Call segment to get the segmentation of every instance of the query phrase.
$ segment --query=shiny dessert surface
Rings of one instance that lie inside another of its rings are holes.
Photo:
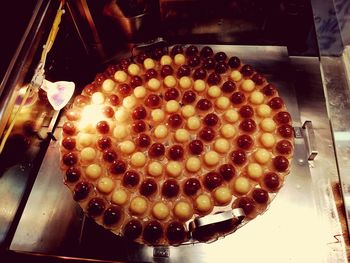
[[[177,245],[192,239],[206,241],[234,231],[238,224],[233,220],[216,224],[207,229],[190,234],[187,223],[197,217],[241,207],[245,214],[245,221],[249,221],[266,210],[276,193],[281,188],[288,173],[293,152],[293,132],[291,117],[278,93],[278,89],[251,65],[245,64],[237,56],[229,57],[224,53],[206,46],[200,49],[193,45],[185,46],[176,45],[167,52],[158,49],[149,54],[140,53],[135,57],[120,60],[118,64],[109,66],[103,73],[97,74],[95,80],[84,88],[82,94],[75,97],[72,107],[66,110],[61,147],[61,167],[64,172],[64,182],[72,191],[74,200],[78,202],[88,216],[114,233],[135,241],[152,245],[168,244]]]

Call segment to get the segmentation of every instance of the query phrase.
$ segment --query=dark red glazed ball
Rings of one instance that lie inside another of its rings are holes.
[[[268,202],[269,198],[268,192],[266,190],[259,188],[255,188],[252,193],[252,197],[255,201],[256,202],[260,204],[266,204]]]
[[[103,217],[103,223],[108,227],[114,226],[115,225],[119,223],[122,218],[122,209],[118,206],[114,205],[110,205],[105,211]]]
[[[74,167],[69,167],[66,171],[66,182],[73,183],[78,181],[81,175],[81,172],[79,168],[72,166]]]
[[[78,161],[78,157],[76,153],[74,152],[67,152],[69,153],[65,153],[62,158],[62,162],[67,166],[74,166]]]
[[[172,198],[176,197],[179,193],[180,188],[177,182],[177,180],[173,179],[169,179],[165,181],[162,186],[162,195],[167,198]]]
[[[75,138],[71,137],[65,137],[62,141],[62,145],[65,149],[69,150],[73,150],[74,149],[76,145],[76,141]]]
[[[127,187],[134,187],[138,185],[140,181],[140,177],[139,173],[133,170],[128,170],[130,171],[126,171],[123,177],[123,185]]]
[[[168,155],[171,160],[176,160],[174,161],[182,159],[184,154],[184,150],[182,146],[180,145],[174,145],[170,147],[168,151]]]
[[[284,125],[279,126],[277,130],[280,135],[285,138],[290,138],[294,136],[294,130],[292,126],[288,124],[284,124]]]
[[[124,237],[130,240],[134,240],[140,236],[141,236],[142,230],[142,225],[140,221],[136,219],[131,219],[124,227],[123,231]]]
[[[168,124],[173,128],[179,128],[181,126],[182,122],[182,118],[180,114],[174,113],[172,114],[168,117]]]
[[[190,178],[186,180],[184,184],[184,191],[186,195],[191,196],[195,195],[200,188],[201,186],[200,181],[196,178]]]
[[[201,140],[194,140],[190,142],[188,148],[189,146],[190,153],[195,154],[193,155],[197,155],[201,154],[204,148],[204,146]]]
[[[245,152],[241,150],[236,150],[232,152],[230,156],[231,158],[231,162],[232,160],[233,164],[240,166],[244,164],[247,160],[247,158]]]
[[[161,143],[153,143],[149,149],[148,152],[149,156],[153,158],[157,158],[162,157],[165,153],[165,148],[163,144]]]
[[[223,181],[223,178],[219,173],[215,172],[210,172],[205,175],[203,183],[208,190],[212,190],[221,185]]]
[[[174,244],[178,244],[183,242],[186,236],[186,232],[184,227],[182,223],[175,221],[172,222],[171,221],[167,227],[166,234],[166,236],[167,238],[170,243]]]
[[[229,164],[224,164],[220,166],[218,171],[221,176],[222,176],[224,180],[229,181],[236,175],[236,171],[233,165]]]
[[[76,201],[80,201],[86,198],[89,194],[92,187],[89,183],[85,181],[80,181],[82,182],[77,183],[74,188],[73,193],[73,199]]]
[[[155,244],[159,242],[163,235],[163,230],[162,226],[158,221],[154,220],[152,220],[146,224],[143,233],[143,238],[146,242],[151,244]]]
[[[240,197],[237,202],[237,206],[238,208],[242,208],[244,212],[246,215],[247,216],[251,215],[255,210],[256,205],[253,199],[249,197]]]
[[[120,160],[117,160],[113,161],[113,162],[110,167],[110,172],[115,175],[119,175],[124,173],[125,172],[127,168],[127,164],[124,161]]]
[[[263,178],[264,185],[271,191],[275,191],[279,188],[281,180],[277,174],[273,172],[268,172],[270,173],[266,173]]]
[[[141,183],[140,188],[140,194],[147,197],[153,195],[157,190],[157,184],[154,179],[150,178],[147,178]]]
[[[139,135],[136,139],[136,145],[141,148],[146,148],[150,145],[151,141],[151,139],[149,135],[145,134],[139,134]]]
[[[88,216],[92,217],[96,217],[101,215],[104,211],[106,206],[106,202],[102,198],[96,197],[97,198],[93,198],[88,202],[87,207],[87,212]]]
[[[289,162],[287,158],[283,156],[279,155],[277,156],[273,159],[273,164],[275,168],[278,172],[283,172],[287,170],[289,166]]]
[[[112,145],[112,141],[110,137],[108,136],[100,136],[102,137],[98,138],[97,143],[98,148],[103,151],[104,150],[111,147]]]

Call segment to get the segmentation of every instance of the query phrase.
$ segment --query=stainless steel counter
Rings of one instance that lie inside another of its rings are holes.
[[[295,138],[295,152],[291,172],[287,178],[284,186],[265,213],[242,227],[232,234],[210,244],[199,244],[165,248],[169,256],[153,257],[160,251],[150,247],[126,242],[123,238],[117,237],[85,217],[77,204],[73,201],[70,191],[62,184],[63,177],[59,168],[59,154],[58,141],[52,141],[47,152],[9,249],[18,252],[46,254],[68,257],[103,260],[161,262],[215,262],[219,259],[223,261],[266,262],[347,262],[341,228],[332,188],[338,181],[337,170],[333,149],[332,138],[323,91],[323,89],[318,58],[289,58],[285,47],[261,47],[221,46],[217,49],[241,57],[244,62],[252,64],[260,71],[264,73],[271,82],[277,85],[293,118],[293,126],[300,127],[305,120],[311,120],[314,124],[318,155],[314,161],[307,162],[307,149],[304,138]],[[54,133],[59,138],[60,128]]]
[[[321,57],[321,63],[323,71],[324,81],[324,85],[331,125],[333,134],[333,138],[337,162],[337,166],[340,179],[339,186],[342,190],[342,197],[344,201],[344,211],[347,228],[346,232],[349,236],[350,222],[350,179],[349,175],[350,171],[350,95],[350,47],[346,47],[341,57]]]

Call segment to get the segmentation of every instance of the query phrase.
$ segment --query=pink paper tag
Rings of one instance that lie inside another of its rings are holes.
[[[63,108],[68,102],[71,98],[74,92],[75,86],[76,85],[72,82],[62,81],[55,82],[53,83],[46,80],[45,79],[42,87],[46,92],[47,90],[47,96],[50,103],[55,110],[59,110]]]

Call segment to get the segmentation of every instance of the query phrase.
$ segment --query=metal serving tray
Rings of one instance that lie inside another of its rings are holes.
[[[63,183],[63,177],[59,165],[59,140],[61,128],[55,130],[56,141],[51,142],[39,172],[9,249],[20,253],[31,253],[83,259],[154,262],[215,262],[219,259],[229,262],[234,259],[242,262],[345,262],[341,238],[337,242],[334,238],[340,230],[337,217],[332,211],[334,199],[328,183],[334,179],[332,148],[324,157],[324,146],[320,150],[321,158],[326,158],[328,162],[312,162],[311,166],[317,164],[316,176],[310,172],[310,164],[308,160],[308,149],[305,138],[301,136],[295,139],[295,151],[290,175],[286,179],[284,186],[277,195],[266,212],[226,237],[211,243],[203,243],[173,247],[152,247],[128,242],[104,229],[84,216],[78,204],[73,201],[70,191]],[[298,102],[308,114],[309,105],[300,93],[296,95],[295,90],[323,91],[318,59],[297,59],[296,64],[291,62],[286,47],[266,46],[221,46],[212,46],[214,50],[226,52],[229,56],[238,55],[244,63],[252,64],[257,70],[265,74],[269,81],[277,86],[293,119],[293,126],[303,133],[302,123]],[[327,122],[327,115],[324,120],[325,110],[323,96],[316,96],[320,110],[306,116]],[[324,134],[323,142],[328,146],[331,142],[328,123],[315,135]],[[306,87],[293,87],[301,83],[296,78],[297,74],[303,78],[302,84]],[[298,64],[304,70],[298,73]]]

